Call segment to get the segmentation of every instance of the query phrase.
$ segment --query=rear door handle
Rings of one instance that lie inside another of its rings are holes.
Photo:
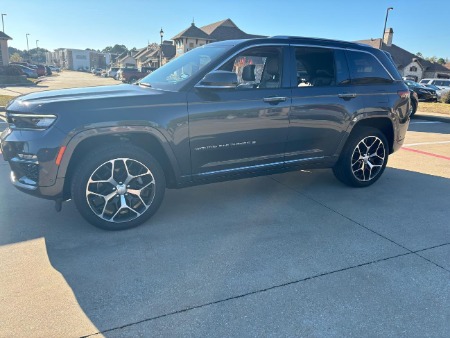
[[[338,94],[339,99],[340,98],[347,99],[351,99],[356,97],[358,95],[355,93],[340,93],[342,94]]]
[[[268,103],[275,104],[281,102],[285,102],[287,98],[285,97],[266,97],[268,98],[264,98],[263,101]]]

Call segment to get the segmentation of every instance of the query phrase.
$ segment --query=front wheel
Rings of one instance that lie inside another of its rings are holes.
[[[377,181],[384,171],[388,160],[389,152],[389,146],[385,136],[379,129],[368,127],[361,127],[351,133],[338,161],[333,169],[335,176],[342,182],[350,186],[357,187],[365,187],[370,185]]]
[[[142,149],[129,144],[113,144],[94,150],[83,159],[74,174],[71,185],[72,197],[81,215],[90,223],[97,227],[107,230],[123,230],[137,226],[149,219],[158,209],[163,199],[166,185],[164,173],[160,165],[156,159]]]

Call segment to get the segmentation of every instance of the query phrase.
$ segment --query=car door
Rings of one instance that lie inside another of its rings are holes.
[[[325,161],[332,158],[335,154],[349,124],[351,115],[364,108],[364,100],[350,83],[350,78],[344,50],[322,47],[292,46],[291,51],[292,68],[296,70],[291,82],[295,84],[292,89],[292,106],[289,117],[289,129],[285,160],[287,165],[294,165],[307,161]]]
[[[272,45],[268,46],[249,47],[235,54],[221,65],[218,70],[231,71],[237,74],[239,84],[233,89],[213,88],[194,88],[188,94],[189,127],[192,171],[193,175],[201,176],[260,169],[272,166],[283,165],[285,146],[287,137],[288,117],[291,102],[288,71],[286,69],[288,62],[287,45]]]

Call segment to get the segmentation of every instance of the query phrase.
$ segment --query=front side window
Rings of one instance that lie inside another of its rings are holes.
[[[353,84],[376,84],[391,83],[392,79],[390,76],[378,60],[372,55],[368,53],[352,51],[347,51],[348,65],[350,70],[351,80]]]
[[[250,89],[273,88],[281,88],[282,72],[282,49],[279,47],[258,47],[245,50],[225,63],[219,70],[230,71],[236,73],[238,80],[238,89]]]
[[[185,84],[187,80],[198,74],[202,69],[204,67],[221,56],[231,46],[220,46],[216,47],[202,47],[196,48],[172,60],[145,77],[140,82],[141,84],[150,86],[153,88],[175,91],[180,89]]]

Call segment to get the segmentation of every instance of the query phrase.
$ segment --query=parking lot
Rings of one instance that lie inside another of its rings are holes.
[[[13,188],[9,181],[9,166],[2,160],[0,165],[0,336],[38,337],[85,336],[126,337],[147,336],[218,336],[336,336],[449,337],[450,330],[450,123],[413,119],[404,147],[390,158],[387,170],[375,185],[364,189],[355,189],[344,186],[336,180],[330,170],[302,171],[168,191],[160,210],[152,219],[139,228],[120,232],[107,232],[94,228],[83,220],[71,202],[65,203],[61,213],[55,212],[52,202],[27,196]]]

